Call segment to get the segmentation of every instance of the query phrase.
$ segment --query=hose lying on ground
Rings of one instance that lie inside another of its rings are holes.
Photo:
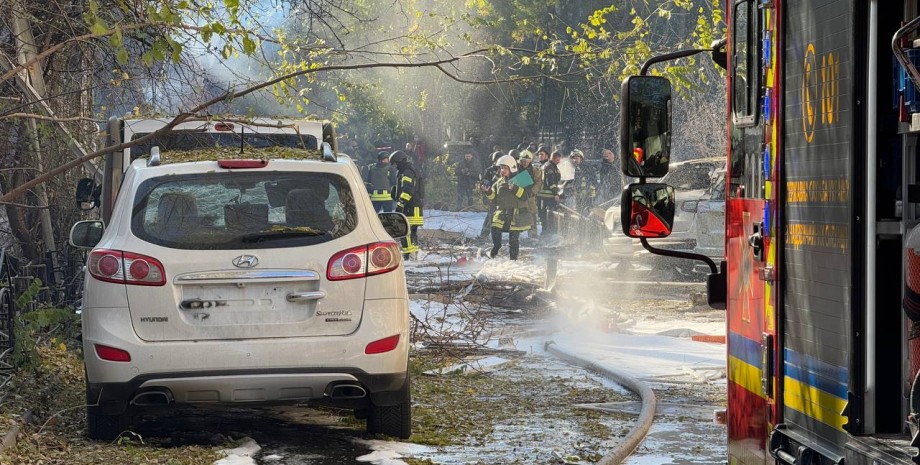
[[[644,383],[624,373],[607,368],[572,354],[561,349],[553,341],[545,342],[545,350],[561,359],[595,372],[623,386],[641,397],[641,408],[636,425],[617,446],[598,461],[596,465],[612,465],[621,463],[638,447],[647,434],[651,426],[656,408],[657,401],[654,392]]]

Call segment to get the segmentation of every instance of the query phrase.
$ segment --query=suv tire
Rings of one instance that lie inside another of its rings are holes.
[[[411,435],[411,412],[410,377],[407,376],[403,391],[400,396],[401,400],[398,404],[386,406],[381,406],[371,403],[370,407],[367,411],[367,433],[372,434],[381,434],[396,437],[402,439],[408,439]]]

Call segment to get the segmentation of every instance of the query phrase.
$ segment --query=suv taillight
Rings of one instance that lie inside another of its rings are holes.
[[[337,253],[330,258],[327,268],[327,279],[331,281],[360,278],[385,273],[396,269],[399,265],[401,258],[400,246],[394,242],[378,242],[345,250]]]
[[[151,257],[130,252],[108,249],[95,249],[90,254],[87,261],[87,269],[92,276],[101,281],[134,285],[161,286],[165,284],[165,274],[163,266],[157,259]]]

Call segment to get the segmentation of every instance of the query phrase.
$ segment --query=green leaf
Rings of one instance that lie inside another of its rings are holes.
[[[243,36],[242,41],[242,46],[243,52],[247,55],[252,55],[256,50],[256,43],[248,36]]]
[[[212,36],[212,31],[209,25],[205,25],[202,29],[200,33],[201,35],[201,40],[205,43],[209,43]]]
[[[128,54],[127,50],[123,47],[120,47],[116,55],[116,59],[119,64],[126,64],[128,61]]]
[[[172,50],[171,57],[173,63],[179,63],[181,58],[181,53],[183,48],[182,44],[171,39],[168,39],[168,42]]]

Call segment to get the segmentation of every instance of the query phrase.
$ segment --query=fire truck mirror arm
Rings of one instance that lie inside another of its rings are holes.
[[[722,260],[719,264],[720,273],[712,273],[707,276],[706,289],[707,287],[707,301],[709,306],[714,309],[726,310],[727,284],[727,268],[726,261]]]

